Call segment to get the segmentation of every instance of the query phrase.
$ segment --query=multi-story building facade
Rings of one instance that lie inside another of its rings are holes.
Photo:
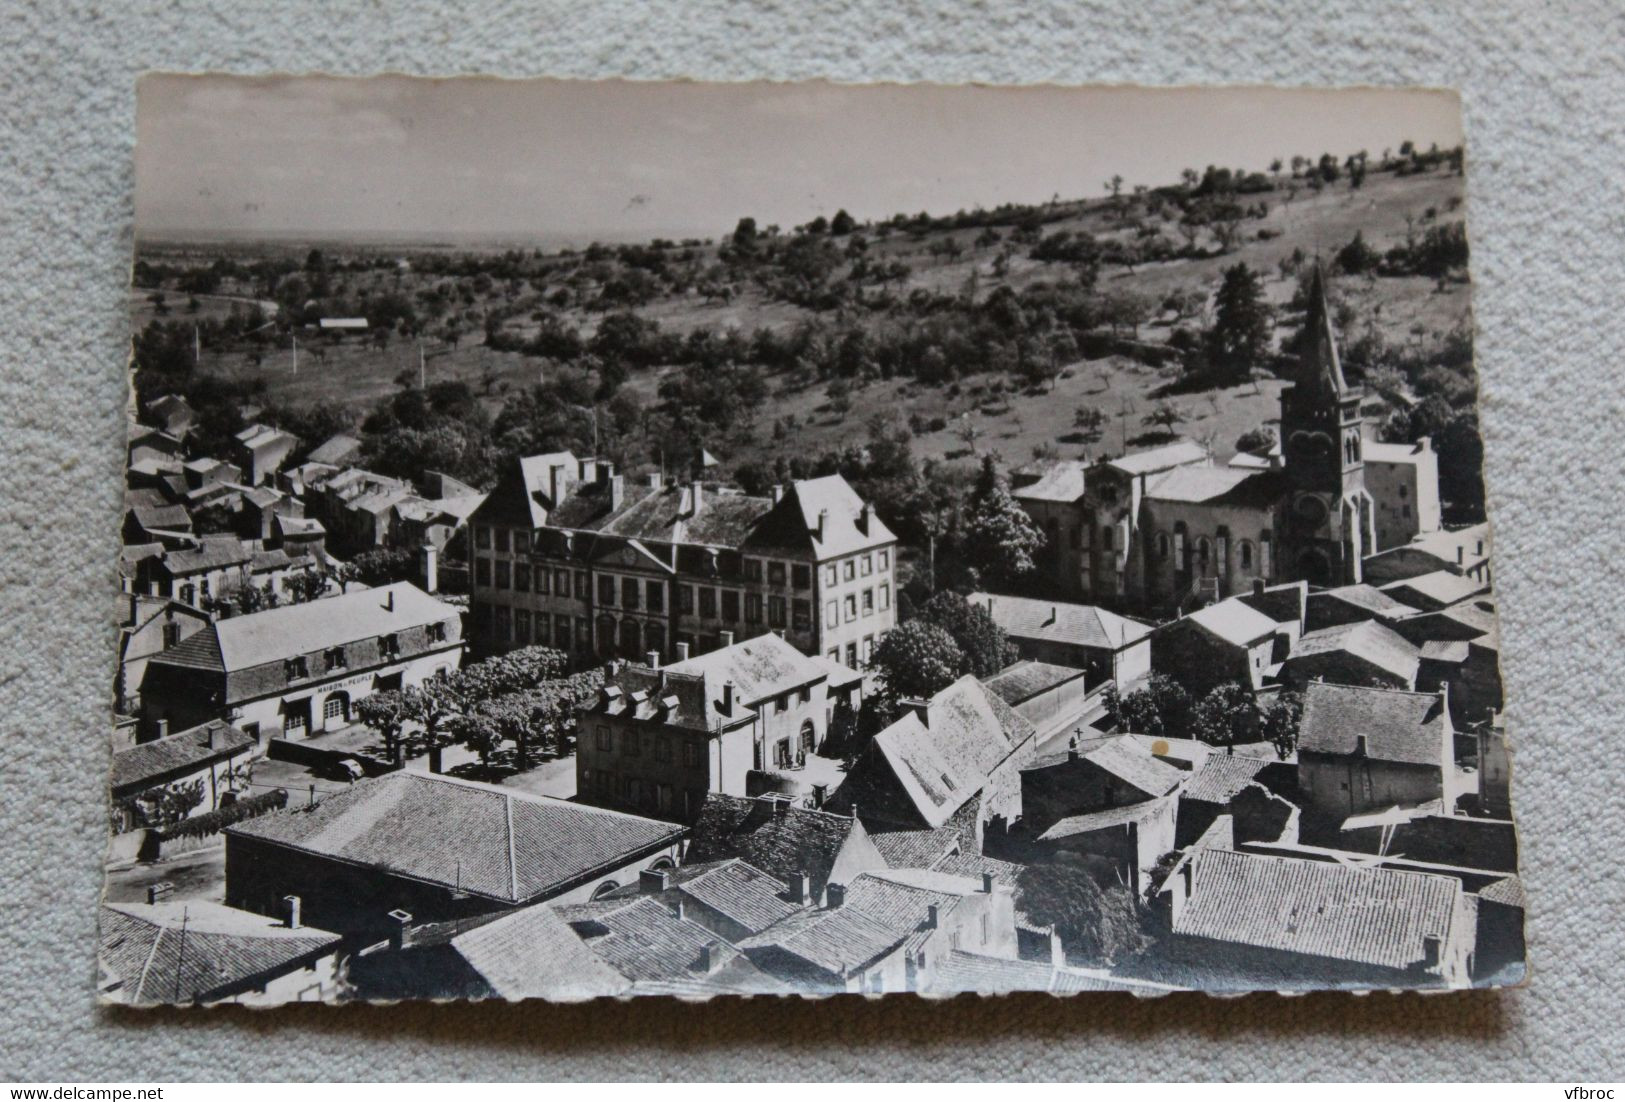
[[[351,723],[355,701],[374,692],[411,686],[460,666],[463,645],[459,610],[404,582],[216,621],[148,660],[140,691],[143,722],[151,729],[188,727],[219,718],[262,740],[269,737],[301,738]]]
[[[696,656],[723,645],[724,640],[777,632],[805,654],[821,654],[855,668],[895,622],[895,536],[839,475],[799,481],[760,498],[697,481],[671,485],[657,473],[633,482],[604,462],[561,452],[528,457],[506,474],[471,519],[473,542],[471,629],[474,645],[488,652],[541,643],[568,650],[579,659],[673,655],[681,642]]]
[[[663,668],[652,653],[648,665],[616,664],[598,700],[582,710],[578,727],[577,776],[579,801],[687,821],[698,815],[707,792],[752,797],[776,785],[769,774],[796,774],[823,742],[839,702],[857,710],[860,676],[804,654],[776,634],[769,633],[694,658],[686,657],[687,643],[677,643],[680,660]]]

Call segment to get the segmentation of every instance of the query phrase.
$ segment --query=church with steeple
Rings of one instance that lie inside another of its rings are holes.
[[[1281,400],[1278,448],[1267,457],[1243,457],[1219,467],[1203,447],[1187,440],[1116,458],[1062,465],[1029,486],[1017,486],[1013,493],[1046,532],[1046,570],[1068,598],[1146,614],[1188,609],[1266,585],[1303,581],[1317,588],[1362,582],[1362,560],[1379,550],[1375,531],[1377,504],[1367,483],[1367,449],[1374,446],[1363,437],[1362,390],[1345,379],[1322,273],[1317,267],[1312,277],[1303,334]]]

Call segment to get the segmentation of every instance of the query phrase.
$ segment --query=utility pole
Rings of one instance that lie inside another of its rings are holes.
[[[195,321],[194,326],[194,362],[195,366],[200,366],[201,362],[201,354],[200,331],[199,326]]]
[[[291,335],[292,349],[292,373],[293,377],[297,378],[298,360],[298,348],[296,335]]]

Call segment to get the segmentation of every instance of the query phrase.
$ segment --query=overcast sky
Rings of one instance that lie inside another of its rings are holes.
[[[1181,168],[1217,164],[1261,170],[1275,157],[1397,148],[1403,139],[1452,146],[1461,140],[1459,103],[1450,93],[1389,90],[1178,90],[664,83],[152,76],[139,85],[135,223],[139,234],[265,231],[419,236],[510,235],[561,241],[725,234],[742,214],[787,227],[843,207],[860,220],[922,210],[937,214],[981,205],[1100,195],[1109,176],[1154,185],[1176,181]]]

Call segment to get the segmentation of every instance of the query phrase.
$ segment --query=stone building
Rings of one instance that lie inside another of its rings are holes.
[[[839,475],[776,486],[771,497],[754,497],[698,480],[669,486],[657,472],[632,482],[605,462],[561,452],[523,458],[508,472],[473,516],[472,635],[476,646],[493,652],[546,641],[581,659],[674,654],[678,642],[697,655],[720,647],[725,637],[746,638],[768,631],[780,633],[799,650],[857,667],[895,622],[895,536]]]
[[[1463,789],[1455,771],[1454,731],[1445,692],[1425,693],[1314,682],[1305,688],[1298,747],[1299,791],[1305,816],[1305,840],[1314,819],[1325,825],[1340,824],[1353,815],[1395,807],[1415,806],[1437,801],[1445,814],[1452,814]]]

